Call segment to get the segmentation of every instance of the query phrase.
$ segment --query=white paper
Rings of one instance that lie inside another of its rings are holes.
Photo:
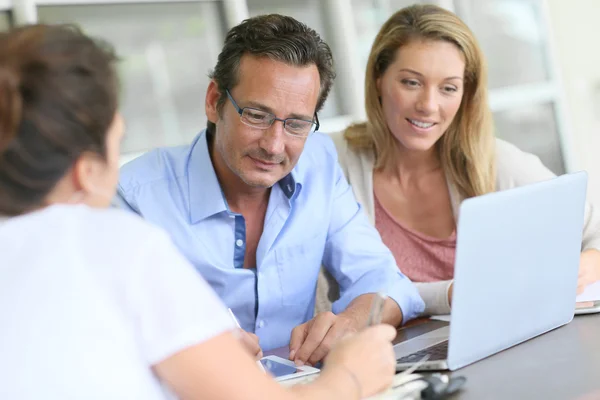
[[[583,293],[578,296],[576,301],[579,302],[593,301],[600,300],[600,281],[598,281],[586,287],[586,288]]]

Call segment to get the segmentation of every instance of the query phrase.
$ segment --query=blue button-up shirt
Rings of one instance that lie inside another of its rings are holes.
[[[322,263],[340,285],[340,298],[333,305],[334,314],[343,311],[353,299],[363,294],[384,291],[399,304],[405,320],[413,318],[425,308],[415,287],[398,269],[391,253],[386,247],[360,207],[337,162],[337,153],[331,140],[324,134],[313,134],[307,140],[302,154],[294,170],[271,189],[262,235],[256,251],[256,269],[243,269],[246,242],[244,217],[229,210],[210,158],[206,133],[202,132],[187,146],[154,150],[129,163],[122,168],[118,193],[123,205],[168,231],[179,248],[237,316],[243,329],[257,334],[263,349],[267,350],[289,344],[291,329],[313,318],[317,278]]]

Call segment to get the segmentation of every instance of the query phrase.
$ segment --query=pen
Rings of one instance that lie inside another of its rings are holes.
[[[238,328],[242,329],[240,324],[236,317],[231,308],[228,308],[229,313],[232,319]]]
[[[240,330],[243,330],[238,320],[233,312],[231,308],[228,308],[229,313],[232,319],[236,325]],[[266,372],[260,360],[257,360],[256,362],[258,366],[262,371],[266,373]]]

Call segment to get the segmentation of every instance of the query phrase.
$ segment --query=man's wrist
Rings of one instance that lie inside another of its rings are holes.
[[[363,294],[352,301],[344,311],[339,314],[339,316],[342,316],[352,321],[351,324],[353,328],[357,331],[359,331],[366,327],[369,317],[370,310],[372,306],[374,300],[375,294]],[[385,315],[385,307],[384,309],[384,317]]]
[[[358,312],[355,310],[344,310],[335,317],[344,319],[348,322],[346,326],[358,332],[362,327],[363,328],[366,323],[366,317],[363,317],[362,313]]]

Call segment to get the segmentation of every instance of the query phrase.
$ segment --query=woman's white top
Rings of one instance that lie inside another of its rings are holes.
[[[225,307],[210,287],[176,249],[166,234],[136,216],[114,209],[92,209],[85,206],[61,205],[2,221],[0,227],[0,399],[60,399],[147,400],[171,398],[171,394],[152,372],[152,366],[182,350],[235,328]]]

